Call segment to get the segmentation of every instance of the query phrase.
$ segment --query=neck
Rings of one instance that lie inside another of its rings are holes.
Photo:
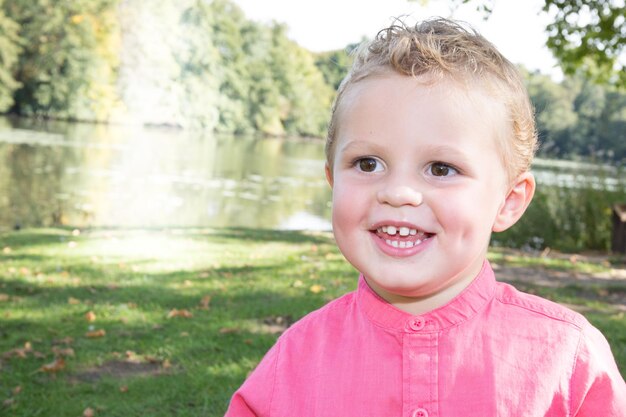
[[[438,308],[442,307],[450,302],[468,287],[478,275],[482,268],[481,264],[481,269],[465,274],[464,277],[454,280],[451,284],[431,293],[427,293],[421,296],[406,296],[390,292],[380,287],[366,277],[365,280],[373,291],[386,301],[398,309],[403,311],[412,315],[422,315]]]

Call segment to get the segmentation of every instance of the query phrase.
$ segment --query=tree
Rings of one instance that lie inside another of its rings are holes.
[[[316,56],[315,63],[322,73],[327,84],[328,84],[335,90],[337,90],[341,82],[347,74],[352,64],[352,58],[350,54],[358,44],[352,44],[345,48],[340,50],[317,53]]]
[[[113,39],[115,30],[114,10],[117,0],[63,0],[52,2],[48,0],[13,0],[3,4],[3,12],[19,24],[19,35],[23,40],[24,49],[20,55],[16,78],[22,85],[15,93],[16,110],[21,114],[74,119],[107,120],[108,99],[115,100],[113,77],[116,66]]]
[[[5,14],[1,8],[3,2],[0,0],[0,112],[4,112],[14,104],[13,93],[21,84],[15,80],[13,73],[15,69],[19,54],[21,50],[20,41],[18,34],[19,29],[19,25]]]
[[[544,12],[550,12],[555,13],[554,22],[548,25],[546,29],[548,33],[547,45],[559,61],[565,73],[572,75],[578,70],[582,70],[585,74],[598,81],[614,83],[626,88],[626,76],[624,65],[624,48],[626,44],[626,31],[624,30],[625,14],[623,2],[612,0],[596,0],[592,1],[572,0],[545,0]],[[587,24],[582,22],[588,19]]]
[[[571,75],[580,71],[589,78],[601,83],[610,83],[626,89],[626,78],[624,50],[626,45],[625,16],[623,1],[616,0],[544,0],[543,13],[554,14],[554,21],[546,26],[548,37],[546,44],[556,57],[565,73]],[[489,17],[495,0],[451,0],[453,8],[462,4],[475,3],[477,9]],[[429,0],[418,0],[424,2]]]

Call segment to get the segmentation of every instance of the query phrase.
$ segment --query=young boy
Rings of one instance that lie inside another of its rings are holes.
[[[437,19],[412,27],[394,26],[383,31],[358,53],[352,70],[339,89],[329,129],[326,174],[333,191],[333,229],[338,246],[349,262],[361,273],[357,290],[310,314],[287,330],[233,397],[226,416],[331,416],[476,417],[505,416],[534,417],[555,416],[626,417],[626,388],[605,338],[578,313],[543,299],[516,291],[509,285],[497,283],[486,256],[491,233],[508,229],[521,217],[531,200],[536,186],[529,169],[536,145],[533,113],[525,88],[515,68],[487,40],[451,21]]]

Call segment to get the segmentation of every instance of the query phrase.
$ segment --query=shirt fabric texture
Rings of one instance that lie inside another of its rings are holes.
[[[605,337],[581,315],[550,301],[518,291],[508,284],[497,282],[490,264],[486,261],[481,272],[468,288],[445,306],[420,316],[413,316],[390,305],[371,290],[362,275],[356,290],[307,315],[284,333],[232,398],[226,417],[259,416],[284,417],[330,416],[451,417],[626,417],[626,388]]]

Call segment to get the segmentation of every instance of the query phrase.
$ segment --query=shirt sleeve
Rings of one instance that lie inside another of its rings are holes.
[[[626,417],[626,385],[618,369],[609,345],[603,335],[595,328],[588,323],[582,332],[571,383],[571,415],[577,417],[593,417],[597,416],[610,417]]]
[[[272,347],[239,389],[234,393],[227,411],[224,417],[268,417],[270,414],[270,410],[276,376],[276,370],[280,346],[280,338],[279,341]]]

